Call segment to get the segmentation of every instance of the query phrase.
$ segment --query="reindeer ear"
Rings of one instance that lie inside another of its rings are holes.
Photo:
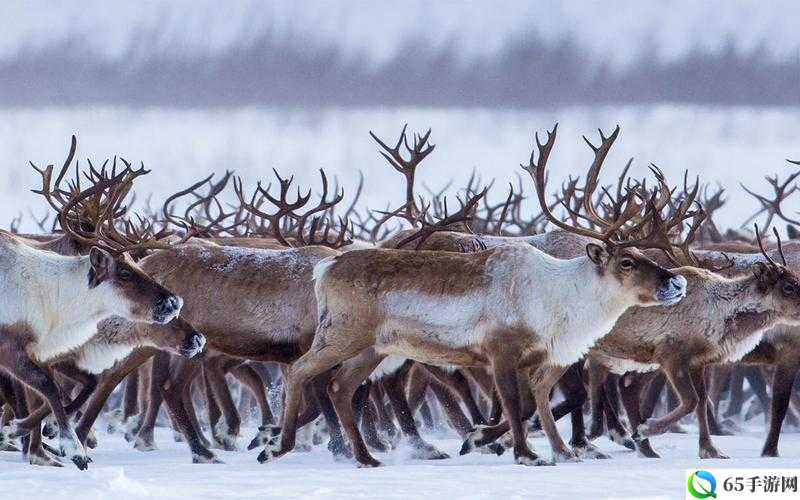
[[[92,247],[89,252],[89,256],[91,267],[88,278],[88,284],[90,289],[94,288],[100,284],[112,274],[114,263],[113,257],[106,251],[97,247]]]
[[[586,249],[587,255],[591,261],[598,265],[601,265],[603,261],[603,257],[606,252],[604,248],[599,245],[592,243],[588,243]]]
[[[800,238],[800,230],[798,230],[795,226],[791,224],[787,224],[786,228],[788,237],[793,240],[796,239]]]

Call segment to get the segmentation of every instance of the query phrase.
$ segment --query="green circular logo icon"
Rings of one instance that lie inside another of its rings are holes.
[[[703,470],[699,470],[690,475],[687,482],[687,487],[690,494],[695,498],[700,499],[715,498],[717,497],[716,490],[716,479],[710,472]]]

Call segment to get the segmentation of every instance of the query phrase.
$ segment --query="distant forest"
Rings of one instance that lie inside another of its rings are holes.
[[[280,40],[270,35],[223,52],[202,56],[181,54],[179,49],[158,52],[150,50],[144,34],[125,56],[112,60],[96,56],[82,38],[67,40],[43,48],[22,50],[9,59],[0,60],[0,107],[102,104],[113,105],[195,107],[259,105],[274,106],[397,106],[534,108],[560,105],[669,102],[720,105],[800,105],[800,55],[788,60],[776,60],[759,48],[744,54],[732,45],[712,53],[698,50],[666,64],[653,55],[644,55],[620,70],[587,58],[588,52],[569,40],[550,42],[531,34],[508,41],[496,55],[464,61],[453,44],[434,50],[422,44],[406,43],[391,60],[379,66],[299,39]]]

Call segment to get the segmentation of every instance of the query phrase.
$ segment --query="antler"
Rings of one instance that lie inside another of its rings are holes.
[[[766,251],[763,245],[762,238],[759,229],[758,224],[754,224],[758,245],[761,252],[770,265],[776,268],[780,267],[769,255]],[[787,262],[784,255],[782,247],[782,242],[779,234],[776,228],[773,227],[773,232],[777,239],[777,244],[778,250],[784,266],[786,266]]]
[[[42,176],[42,190],[31,190],[35,193],[44,196],[49,205],[57,212],[61,210],[66,204],[69,193],[61,189],[60,185],[70,166],[75,155],[77,144],[76,136],[72,134],[70,149],[67,156],[56,178],[54,186],[51,186],[53,170],[53,165],[49,165],[43,169],[39,169],[32,161],[28,163]]]
[[[601,132],[602,145],[597,148],[584,138],[595,153],[595,158],[589,170],[583,192],[584,199],[582,204],[585,212],[581,217],[589,220],[602,228],[602,232],[580,225],[576,220],[574,225],[567,224],[553,214],[551,208],[546,201],[546,165],[555,142],[558,124],[556,124],[552,131],[548,131],[546,143],[542,143],[537,132],[535,138],[539,158],[536,162],[536,150],[532,151],[528,165],[521,165],[531,176],[534,182],[540,207],[544,216],[553,224],[567,231],[599,240],[610,246],[622,245],[632,246],[621,238],[620,230],[630,221],[640,214],[643,206],[636,201],[637,195],[634,190],[629,190],[623,199],[618,200],[612,210],[614,217],[610,220],[606,220],[597,214],[591,200],[591,195],[597,187],[599,171],[605,158],[619,131],[619,126],[608,138]],[[642,217],[634,229],[639,228],[647,221],[648,217]],[[564,205],[569,205],[567,200]]]
[[[393,168],[405,176],[406,182],[406,196],[405,211],[406,219],[410,221],[415,219],[419,213],[415,202],[414,181],[417,166],[434,150],[435,145],[428,143],[431,132],[431,128],[423,135],[414,133],[413,146],[409,144],[406,134],[407,126],[405,123],[395,147],[390,147],[379,138],[370,130],[370,135],[379,145],[384,150],[379,152],[389,163]],[[409,159],[404,159],[400,151],[402,145],[409,155]]]
[[[792,194],[799,189],[797,185],[789,186],[800,174],[800,170],[791,175],[782,183],[779,180],[778,176],[764,176],[773,189],[774,198],[770,199],[765,196],[753,192],[741,183],[740,186],[749,194],[757,199],[761,205],[760,209],[743,223],[742,227],[746,226],[764,212],[767,212],[767,218],[764,226],[769,227],[775,215],[786,222],[796,225],[800,225],[800,221],[795,220],[788,217],[784,214],[781,207],[781,203]],[[787,160],[790,164],[800,165],[800,161]]]
[[[277,170],[272,169],[279,182],[279,199],[274,198],[269,192],[269,186],[264,190],[260,181],[257,186],[249,202],[244,197],[241,178],[234,178],[234,189],[243,208],[255,216],[268,221],[272,235],[281,245],[292,246],[283,235],[281,226],[285,217],[299,218],[295,211],[306,205],[310,199],[311,193],[310,188],[306,195],[302,195],[298,186],[295,202],[288,202],[288,195],[293,180],[293,176],[287,179],[281,177]],[[275,213],[269,214],[260,209],[257,200],[259,196],[267,200],[278,209]]]
[[[446,198],[444,202],[444,217],[435,223],[430,223],[425,220],[425,210],[421,215],[420,220],[422,227],[416,232],[400,241],[395,247],[399,249],[411,242],[417,241],[416,248],[419,249],[424,242],[435,232],[450,230],[453,224],[464,222],[468,222],[472,217],[472,213],[480,200],[487,194],[488,187],[476,195],[468,198],[466,202],[462,202],[460,198],[457,198],[461,206],[459,210],[451,215],[448,215]]]
[[[63,231],[77,241],[88,246],[96,246],[116,255],[128,252],[164,249],[173,246],[160,240],[172,234],[161,232],[157,234],[151,230],[135,232],[130,221],[121,221],[126,228],[126,235],[121,235],[115,226],[116,219],[126,211],[122,206],[134,179],[147,173],[145,169],[132,170],[127,166],[121,173],[109,177],[105,172],[94,178],[94,184],[86,190],[78,190],[77,186],[73,186],[71,197],[58,214],[58,221]],[[90,209],[95,211],[91,231],[87,231],[81,224],[82,218],[88,209],[82,208],[79,214],[74,213],[86,203],[90,204]],[[192,235],[188,232],[182,242]]]

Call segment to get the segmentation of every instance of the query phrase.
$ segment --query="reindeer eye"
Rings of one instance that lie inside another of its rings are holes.
[[[128,271],[123,269],[124,270],[120,270],[118,274],[118,278],[122,281],[128,281],[132,278],[132,274]]]
[[[625,270],[629,270],[635,267],[635,263],[632,259],[628,258],[625,258],[621,259],[619,264],[620,268]]]
[[[784,294],[789,295],[795,293],[795,286],[791,284],[787,283],[788,284],[784,284],[783,289]]]

